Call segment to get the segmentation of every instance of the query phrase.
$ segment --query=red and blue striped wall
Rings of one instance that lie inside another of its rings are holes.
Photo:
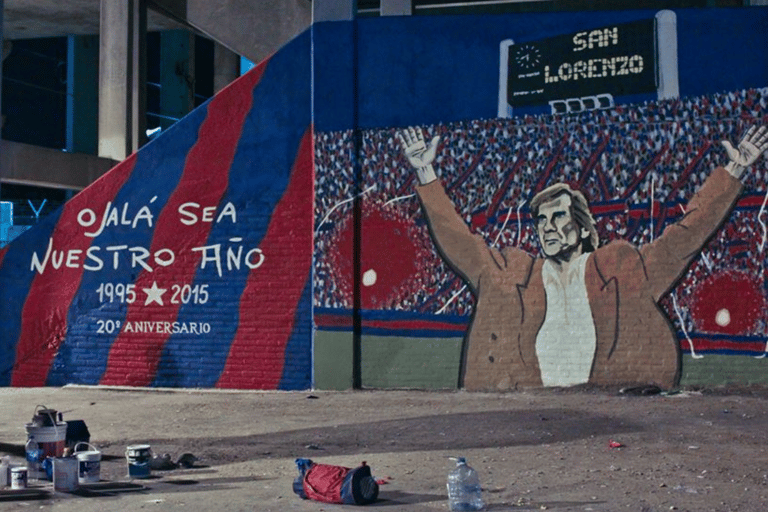
[[[144,386],[243,388],[250,389],[304,389],[311,386],[311,289],[313,158],[310,77],[310,36],[305,32],[70,200],[61,209],[0,251],[0,386],[58,386],[68,383]]]

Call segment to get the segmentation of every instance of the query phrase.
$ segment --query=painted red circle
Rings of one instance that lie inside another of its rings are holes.
[[[760,284],[746,273],[739,271],[729,270],[724,272],[710,276],[701,283],[694,292],[691,313],[697,329],[702,332],[735,335],[749,335],[765,310],[766,302],[760,288]],[[721,315],[718,323],[718,314]]]

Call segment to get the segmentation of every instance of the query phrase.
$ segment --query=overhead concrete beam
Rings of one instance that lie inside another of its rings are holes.
[[[148,0],[147,31],[160,31],[192,28],[236,53],[256,63],[268,57],[297,35],[309,27],[312,21],[312,0]],[[5,0],[5,39],[25,39],[47,37],[63,37],[71,35],[94,35],[99,33],[100,0]],[[343,0],[344,5],[351,0]]]
[[[237,54],[244,56],[255,63],[261,62],[279,49],[287,42],[310,26],[312,21],[312,2],[308,0],[262,0],[256,1],[234,0],[187,0],[187,22],[193,27]]]
[[[79,190],[86,187],[116,165],[118,161],[80,153],[69,153],[58,150],[4,140],[0,140],[0,175],[3,183],[17,183],[49,187]]]
[[[5,6],[5,32],[4,37],[11,40],[53,37],[65,37],[71,35],[97,35],[99,31],[99,0],[4,0]],[[170,30],[184,28],[178,21],[160,13],[149,11],[147,17],[148,30],[153,31]],[[182,0],[162,0],[163,3],[177,3]]]

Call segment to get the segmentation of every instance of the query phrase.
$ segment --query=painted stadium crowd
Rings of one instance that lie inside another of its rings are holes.
[[[696,97],[657,101],[571,115],[545,115],[506,119],[491,119],[422,127],[426,139],[441,135],[434,168],[468,226],[497,247],[513,245],[538,254],[538,239],[528,219],[527,202],[538,191],[555,182],[567,182],[578,187],[588,199],[597,222],[601,245],[620,237],[640,246],[658,236],[665,225],[683,214],[686,203],[714,168],[728,161],[719,139],[737,141],[745,126],[768,123],[768,87]],[[345,266],[336,238],[346,219],[351,217],[354,195],[360,195],[363,209],[377,209],[412,223],[409,236],[427,241],[416,253],[418,272],[404,282],[387,299],[379,302],[378,309],[469,315],[473,299],[461,280],[445,265],[432,246],[415,193],[412,168],[405,161],[394,129],[365,131],[356,155],[351,131],[316,133],[315,276],[315,304],[320,307],[351,308],[351,287],[340,285],[339,269]],[[753,197],[749,207],[738,207],[673,291],[683,311],[698,283],[722,269],[735,268],[754,275],[764,275],[768,248],[757,213],[768,186],[768,159],[764,159],[747,175],[745,193]],[[362,184],[354,185],[355,168],[362,174]],[[768,223],[768,211],[760,219]],[[762,321],[759,330],[767,329]]]

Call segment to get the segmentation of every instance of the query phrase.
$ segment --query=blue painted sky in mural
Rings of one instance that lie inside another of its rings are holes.
[[[626,10],[628,11],[537,13],[485,16],[425,16],[361,19],[354,23],[325,23],[316,25],[314,36],[315,66],[315,122],[317,130],[326,131],[347,129],[356,124],[362,128],[423,124],[495,117],[497,113],[499,70],[499,42],[512,38],[517,44],[568,33],[653,17],[658,10]],[[768,79],[768,8],[753,7],[738,9],[677,9],[677,17],[680,96],[695,96],[743,88],[767,86]],[[360,93],[358,105],[349,101],[356,87]],[[356,37],[359,42],[358,52],[354,55],[350,41]],[[357,81],[353,77],[355,60],[358,68]]]

